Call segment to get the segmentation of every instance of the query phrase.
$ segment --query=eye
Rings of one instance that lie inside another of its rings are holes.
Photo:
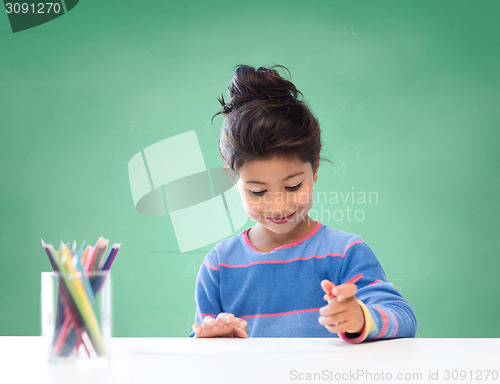
[[[294,186],[290,187],[286,187],[286,190],[289,191],[295,191],[301,188],[302,184],[302,182]]]
[[[249,193],[253,196],[262,196],[267,192],[266,190],[260,191],[251,191],[250,189]]]

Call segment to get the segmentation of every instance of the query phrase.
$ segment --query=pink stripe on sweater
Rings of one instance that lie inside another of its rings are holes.
[[[318,308],[305,309],[286,312],[278,313],[260,314],[243,316],[239,316],[239,318],[244,319],[254,318],[265,317],[273,317],[291,315],[300,313],[304,313],[318,311],[322,307],[318,307]]]
[[[215,271],[219,270],[219,267],[214,267],[205,262],[201,263],[203,264],[209,268]]]
[[[268,260],[258,261],[246,264],[240,265],[234,265],[223,263],[219,263],[219,267],[214,267],[205,262],[202,263],[209,268],[216,271],[219,270],[220,265],[227,268],[245,268],[253,265],[264,264],[280,264],[289,263],[300,260],[303,261],[309,260],[313,258],[322,259],[328,257],[344,257],[344,254],[328,253],[324,255],[314,255],[307,257],[298,257],[293,259],[287,260]]]
[[[320,259],[325,258],[329,256],[334,257],[344,257],[344,254],[338,254],[328,253],[324,255],[314,255],[307,257],[298,257],[293,259],[287,260],[266,260],[253,262],[248,264],[240,265],[232,265],[223,263],[219,263],[219,266],[230,268],[245,268],[253,265],[262,264],[280,264],[289,263],[300,260],[302,261],[309,260],[313,258]],[[211,268],[214,269],[214,267]]]
[[[214,314],[200,313],[196,313],[195,316],[199,316],[203,318],[203,317],[208,316],[212,317],[216,317],[218,316]]]
[[[212,266],[205,262],[202,263],[209,268],[215,271],[219,270],[220,266],[228,268],[245,268],[253,265],[264,264],[279,264],[290,263],[296,261],[304,261],[312,259],[322,259],[328,257],[345,257],[345,253],[349,248],[358,243],[363,243],[363,240],[356,240],[348,245],[345,250],[344,254],[338,253],[328,253],[324,255],[314,255],[306,257],[298,257],[293,259],[287,260],[265,260],[252,262],[247,264],[235,265],[223,263],[219,263],[219,267]],[[306,240],[312,236],[321,228],[322,224],[318,221],[315,227],[305,236],[293,243],[276,248],[272,251],[276,250],[291,247],[297,245]],[[244,242],[251,248],[257,252],[262,253],[253,246],[249,240],[248,235],[249,228],[242,233]],[[374,284],[381,281],[377,280],[371,284]]]
[[[318,221],[317,221],[315,226],[309,233],[297,240],[289,244],[284,245],[276,248],[271,251],[272,252],[276,250],[283,249],[295,246],[303,242],[312,236],[321,228],[322,224]],[[255,248],[249,239],[248,234],[251,228],[250,228],[242,232],[243,239],[245,243],[246,244],[253,250],[260,253],[264,253]]]
[[[253,250],[257,252],[260,252],[257,248],[256,249],[250,241],[248,235],[248,233],[251,228],[248,229],[244,231],[243,230],[242,236],[245,243],[248,246]]]
[[[389,318],[386,312],[380,308],[376,307],[372,307],[379,312],[382,318],[383,323],[382,328],[380,332],[374,339],[378,339],[384,336],[387,331],[388,328]]]
[[[363,243],[363,240],[358,240],[354,241],[347,246],[344,252],[344,254],[346,253],[349,248],[358,243]]]
[[[321,228],[322,225],[318,220],[314,228],[307,234],[301,238],[294,242],[287,245],[286,245],[276,248],[276,250],[279,249],[283,249],[295,246],[303,242],[312,236]]]
[[[391,314],[394,319],[396,327],[396,329],[393,335],[392,334],[392,338],[396,337],[398,330],[398,323],[397,319],[392,311],[391,311],[387,309],[387,311]]]

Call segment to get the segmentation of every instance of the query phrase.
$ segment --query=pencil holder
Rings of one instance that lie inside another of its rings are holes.
[[[111,277],[109,271],[92,271],[84,272],[76,271],[72,273],[50,272],[41,272],[41,295],[42,335],[48,345],[48,356],[50,361],[68,361],[84,359],[107,359],[110,355],[111,327]]]

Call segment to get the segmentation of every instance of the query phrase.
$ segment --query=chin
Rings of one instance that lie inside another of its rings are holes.
[[[298,223],[294,221],[295,222],[290,222],[283,224],[275,224],[268,222],[264,223],[260,223],[269,230],[278,234],[285,234],[290,232],[297,227]]]

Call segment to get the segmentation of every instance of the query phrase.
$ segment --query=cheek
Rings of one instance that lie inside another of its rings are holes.
[[[261,201],[254,199],[250,197],[240,193],[244,209],[249,217],[255,216],[257,214],[262,211]]]
[[[248,215],[250,216],[254,216],[258,215],[263,211],[263,207],[260,201],[248,201],[245,209],[246,209]]]
[[[301,192],[296,195],[295,203],[298,205],[308,207],[312,206],[313,202],[313,191],[311,190],[306,190]]]

